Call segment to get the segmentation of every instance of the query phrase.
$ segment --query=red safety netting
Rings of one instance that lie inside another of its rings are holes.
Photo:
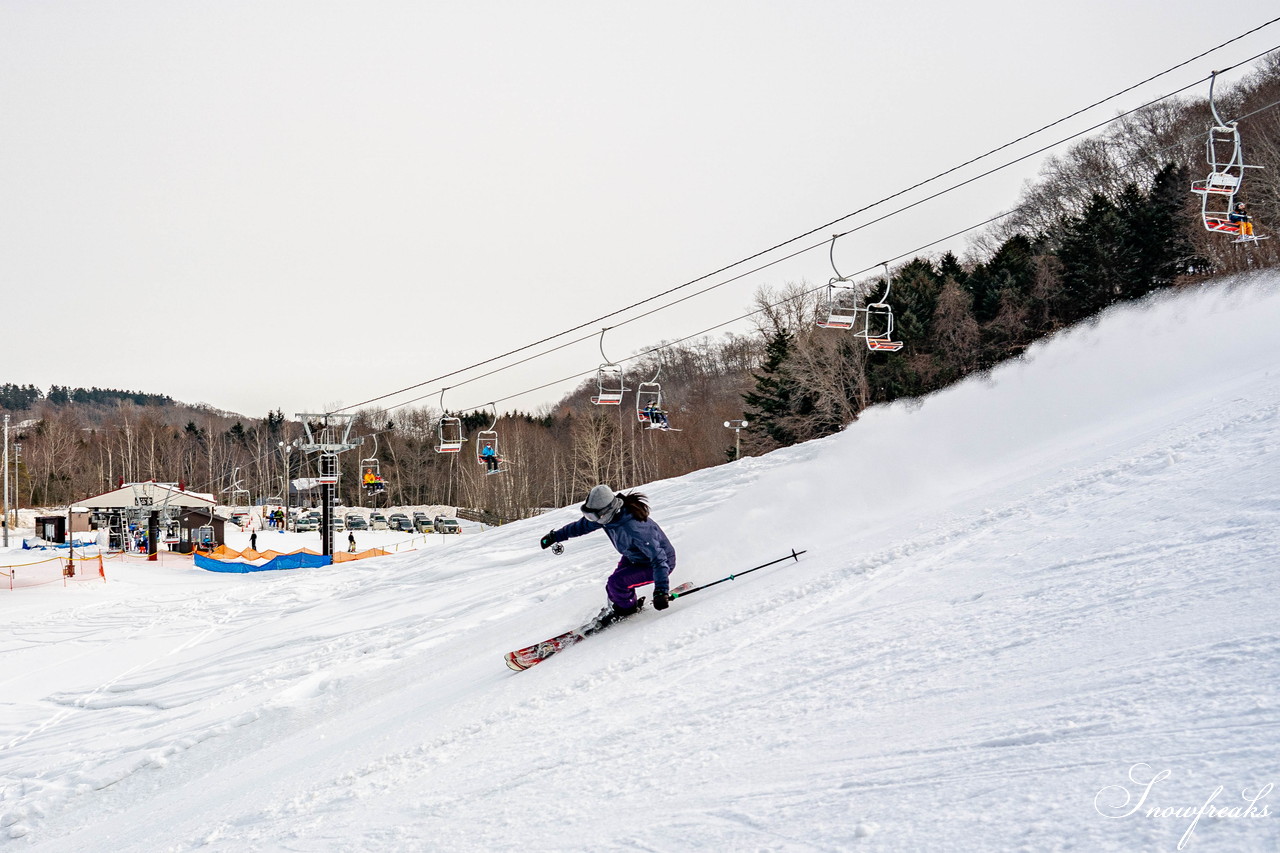
[[[101,555],[86,557],[69,557],[57,555],[47,559],[28,563],[0,566],[0,589],[6,580],[8,589],[42,586],[61,582],[64,586],[80,582],[104,583],[106,579],[104,561]]]

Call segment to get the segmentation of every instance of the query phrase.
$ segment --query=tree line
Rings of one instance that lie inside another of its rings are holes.
[[[35,385],[0,384],[0,409],[12,412],[24,412],[43,401],[58,405],[64,405],[68,403],[98,405],[130,402],[139,406],[165,406],[175,404],[173,398],[164,395],[114,389],[88,388],[53,385],[47,394]]]

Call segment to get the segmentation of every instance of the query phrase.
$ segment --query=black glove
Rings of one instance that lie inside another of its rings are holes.
[[[668,591],[662,590],[655,590],[653,597],[653,605],[655,609],[660,611],[668,608],[671,599]]]
[[[544,550],[552,546],[556,542],[555,531],[553,530],[542,537],[540,541],[540,546]]]

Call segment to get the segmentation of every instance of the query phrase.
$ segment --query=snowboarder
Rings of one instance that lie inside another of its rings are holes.
[[[558,529],[553,529],[541,538],[540,544],[543,550],[558,542],[584,535],[602,528],[622,557],[606,584],[606,592],[610,603],[600,615],[601,624],[608,624],[638,611],[644,602],[635,595],[635,588],[651,583],[655,585],[653,604],[656,610],[665,610],[669,605],[669,577],[676,565],[675,549],[658,524],[650,519],[650,510],[645,495],[638,493],[616,495],[607,484],[594,486],[581,508],[583,518]]]

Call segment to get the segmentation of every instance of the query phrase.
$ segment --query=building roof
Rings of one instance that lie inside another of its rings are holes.
[[[181,490],[174,485],[151,482],[127,484],[121,488],[93,497],[75,502],[73,506],[94,509],[110,509],[152,507],[159,509],[166,506],[173,508],[211,508],[215,503],[213,496]]]
[[[208,519],[210,522],[231,523],[231,519],[215,512],[210,507],[201,507],[197,508],[191,508],[180,514],[181,519],[190,520],[194,517]]]

